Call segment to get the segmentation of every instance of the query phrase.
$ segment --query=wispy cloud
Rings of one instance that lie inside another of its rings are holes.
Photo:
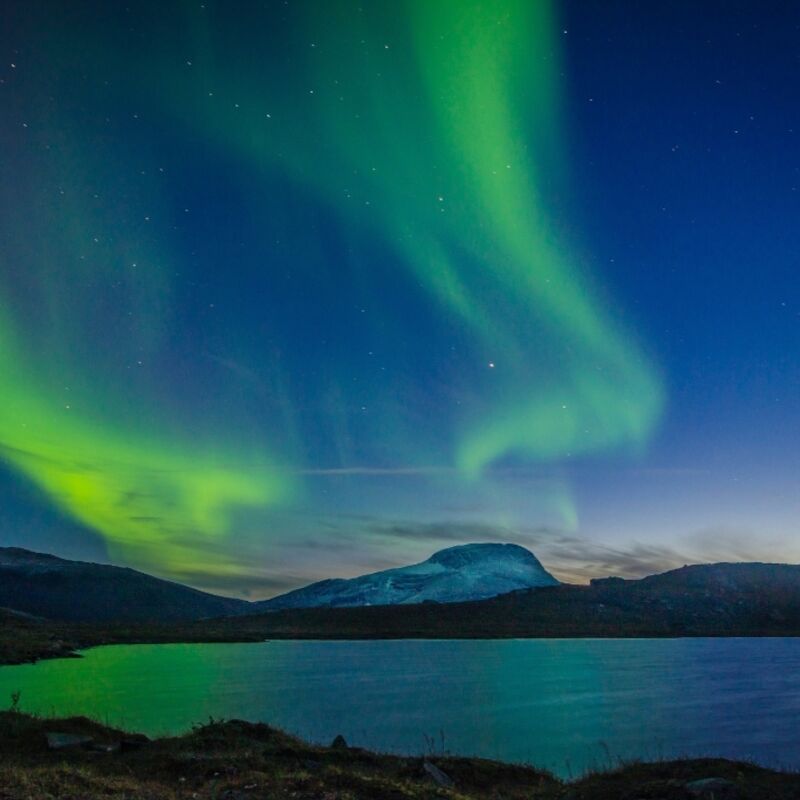
[[[711,528],[676,537],[675,546],[635,540],[619,543],[608,543],[547,526],[523,527],[457,519],[432,522],[381,519],[362,516],[353,519],[347,535],[341,543],[344,548],[352,546],[354,542],[380,541],[382,551],[391,552],[393,557],[388,564],[385,556],[380,559],[382,566],[409,563],[402,557],[410,551],[430,553],[439,548],[460,543],[479,542],[514,542],[530,548],[549,570],[563,581],[584,583],[593,578],[614,575],[627,578],[636,578],[677,568],[687,564],[726,561],[800,561],[800,547],[781,539],[769,540],[750,531],[723,527]]]
[[[267,543],[261,535],[240,539],[230,574],[205,574],[201,565],[194,571],[170,576],[207,590],[258,599],[279,594],[324,578],[349,577],[424,560],[438,549],[470,542],[513,542],[529,548],[556,577],[565,582],[584,583],[595,577],[617,576],[634,579],[691,564],[721,561],[800,561],[800,549],[790,542],[757,536],[751,531],[723,527],[709,528],[676,537],[671,545],[644,541],[604,542],[549,526],[517,526],[457,518],[434,521],[386,518],[367,514],[342,514],[315,517],[304,515],[284,521],[296,533]],[[230,541],[224,539],[199,541],[189,533],[173,535],[179,543],[184,536],[202,551],[198,566],[221,556],[231,561]]]
[[[317,468],[298,470],[295,474],[309,476],[419,476],[456,473],[454,468],[442,466],[411,466],[401,467],[349,466],[334,468]]]
[[[554,531],[534,537],[530,543],[536,550],[538,556],[562,581],[582,583],[596,577],[616,576],[628,578],[636,578],[676,568],[694,560],[670,547],[634,541],[623,545],[610,545],[561,532]]]
[[[372,528],[372,533],[385,538],[409,541],[438,542],[497,542],[506,541],[514,537],[514,531],[507,527],[468,521],[447,521],[427,523],[399,522],[376,523]]]
[[[304,575],[280,574],[250,574],[245,576],[240,575],[222,576],[217,575],[197,576],[199,580],[195,580],[195,585],[201,586],[204,590],[220,594],[258,600],[284,593],[300,586],[306,585],[310,582]]]

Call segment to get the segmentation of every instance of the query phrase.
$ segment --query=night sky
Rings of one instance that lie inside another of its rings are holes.
[[[346,576],[423,559],[441,547],[474,541],[514,541],[529,547],[561,579],[643,575],[697,560],[800,561],[800,396],[800,6],[781,2],[546,2],[542,0],[445,0],[115,3],[7,2],[0,32],[0,543],[134,567],[219,592],[264,597],[322,577]]]

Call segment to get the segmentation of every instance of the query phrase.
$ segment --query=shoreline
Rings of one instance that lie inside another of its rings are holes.
[[[360,797],[381,800],[421,800],[439,798],[458,800],[532,800],[607,800],[622,798],[657,797],[671,800],[725,798],[788,800],[800,792],[800,773],[782,772],[742,762],[708,758],[622,763],[610,758],[603,768],[566,781],[534,766],[455,756],[434,751],[414,756],[390,755],[350,746],[339,736],[328,747],[313,745],[262,723],[213,720],[182,735],[152,739],[106,726],[83,717],[41,718],[12,710],[0,712],[0,785],[7,800],[35,797],[130,798],[154,799],[241,800],[260,798],[308,800],[353,800]]]
[[[260,617],[252,621],[245,618],[224,618],[166,625],[141,623],[131,625],[53,622],[45,620],[0,620],[0,667],[35,663],[45,660],[82,657],[81,652],[102,646],[152,644],[238,644],[274,641],[468,641],[585,640],[608,641],[682,639],[787,639],[800,638],[800,631],[756,633],[702,632],[692,633],[638,632],[627,635],[616,632],[600,635],[596,632],[528,635],[500,632],[466,635],[462,632],[379,631],[367,632],[316,630],[299,627],[295,630],[276,630]]]

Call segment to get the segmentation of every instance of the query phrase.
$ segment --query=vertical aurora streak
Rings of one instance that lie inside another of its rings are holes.
[[[287,86],[287,73],[261,74],[257,89],[234,77],[237,64],[214,68],[205,44],[206,81],[225,97],[242,97],[234,112],[218,112],[208,97],[185,115],[194,119],[206,112],[204,131],[247,160],[264,168],[283,170],[320,193],[340,213],[364,227],[373,226],[399,252],[417,280],[466,335],[477,367],[462,387],[471,407],[454,413],[454,462],[471,477],[503,455],[516,454],[545,461],[645,442],[659,416],[663,400],[659,378],[631,338],[610,319],[593,295],[570,244],[560,240],[543,200],[544,188],[566,158],[561,149],[558,45],[550,3],[441,1],[397,4],[406,12],[399,20],[382,7],[352,9],[340,25],[322,13],[308,21],[307,41],[312,43],[308,69]],[[278,108],[264,120],[265,96]],[[180,101],[176,91],[167,104],[172,108]]]

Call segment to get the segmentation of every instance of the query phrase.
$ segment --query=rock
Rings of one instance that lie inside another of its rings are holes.
[[[344,737],[340,734],[335,737],[330,746],[333,749],[347,749],[348,745]]]
[[[432,762],[425,760],[423,763],[423,769],[438,785],[446,788],[450,788],[454,787],[454,783],[452,779]]]
[[[708,778],[692,781],[684,785],[685,789],[694,797],[701,798],[701,800],[735,800],[739,795],[736,785],[731,781],[717,777]]]
[[[48,749],[55,750],[74,747],[82,747],[91,744],[93,741],[92,737],[58,732],[47,732],[46,734]]]

